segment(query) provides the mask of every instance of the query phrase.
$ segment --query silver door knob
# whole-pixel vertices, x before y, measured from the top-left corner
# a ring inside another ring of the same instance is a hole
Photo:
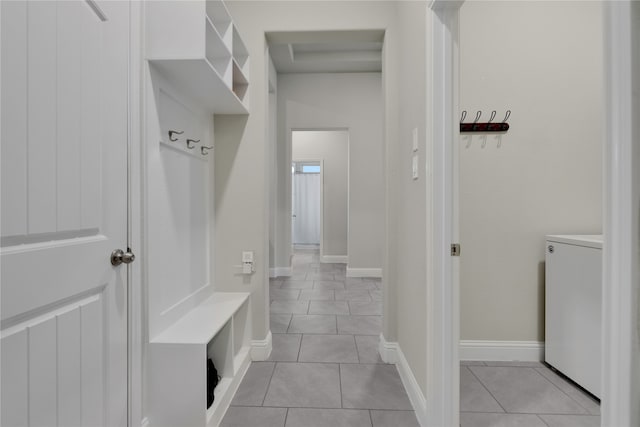
[[[132,263],[135,259],[135,255],[128,248],[126,253],[121,249],[115,249],[111,254],[110,260],[113,266],[117,266],[123,263],[128,264]]]

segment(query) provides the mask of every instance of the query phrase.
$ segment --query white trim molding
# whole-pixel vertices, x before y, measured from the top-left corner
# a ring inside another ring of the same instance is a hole
[[[383,274],[382,268],[351,268],[347,266],[346,271],[346,277],[352,277],[357,278],[355,277],[368,278],[382,278],[382,272]]]
[[[532,341],[496,341],[474,340],[460,340],[460,360],[473,361],[473,360],[482,361],[518,361],[535,362],[544,360],[544,342]]]
[[[398,370],[402,382],[406,390],[411,403],[414,409],[418,421],[421,426],[427,426],[427,406],[426,399],[398,343],[386,341],[382,333],[380,336],[379,349],[380,355],[384,363],[395,364]]]
[[[431,179],[427,181],[426,192],[428,214],[426,219],[427,239],[427,298],[425,305],[427,313],[427,402],[426,421],[423,426],[459,426],[459,343],[460,321],[458,265],[460,259],[453,258],[444,249],[454,242],[458,232],[458,220],[454,197],[457,197],[457,175],[454,148],[458,133],[456,129],[458,122],[458,37],[459,11],[463,1],[434,0],[429,4],[427,44],[427,90],[425,94],[427,101],[427,127],[432,130],[428,137],[427,167],[432,173]]]
[[[272,334],[270,330],[264,340],[251,340],[251,361],[266,361],[269,357],[272,351]]]
[[[604,186],[604,213],[602,334],[603,338],[601,426],[639,426],[638,396],[640,392],[639,376],[640,342],[638,303],[639,289],[638,278],[640,267],[637,254],[640,241],[637,222],[640,212],[636,202],[638,190],[634,185],[634,170],[640,167],[637,149],[637,128],[638,106],[634,101],[634,76],[638,75],[634,68],[634,55],[638,54],[633,38],[640,24],[638,4],[634,1],[605,2],[604,50],[605,77],[605,105],[606,119],[604,149]]]
[[[269,268],[269,274],[270,278],[283,277],[288,277],[292,275],[292,268],[290,267],[277,267],[273,268]]]
[[[339,263],[346,264],[348,261],[348,256],[346,255],[322,255],[321,258],[321,263]]]
[[[397,356],[398,346],[397,342],[389,342],[385,339],[383,334],[380,333],[378,350],[381,358],[384,363],[392,364],[396,364],[398,360]]]

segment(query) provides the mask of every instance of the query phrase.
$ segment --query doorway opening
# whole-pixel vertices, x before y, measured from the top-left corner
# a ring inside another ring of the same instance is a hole
[[[300,245],[314,245],[319,251],[319,262],[330,263],[346,263],[348,255],[349,201],[349,131],[344,129],[331,129],[327,130],[291,130],[292,152],[292,178],[291,183],[292,205],[292,243],[293,249]]]
[[[321,244],[322,214],[322,161],[294,161],[292,166],[292,242],[295,249],[320,249]]]

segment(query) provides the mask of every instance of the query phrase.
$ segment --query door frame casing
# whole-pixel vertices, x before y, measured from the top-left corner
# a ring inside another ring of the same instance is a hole
[[[143,273],[146,251],[144,246],[143,231],[145,223],[145,211],[147,191],[142,177],[146,169],[146,146],[140,142],[144,140],[144,128],[143,124],[144,108],[142,103],[144,87],[144,40],[143,33],[145,26],[145,2],[130,1],[130,41],[129,64],[129,96],[128,117],[129,123],[128,168],[128,244],[139,259],[128,266],[128,388],[128,421],[130,426],[147,425],[148,421],[144,416],[143,390],[145,381],[144,364],[147,333],[145,325],[147,309],[146,295],[143,289]]]
[[[624,425],[638,425],[637,402],[633,402],[633,396],[639,394],[640,385],[634,383],[633,370],[634,357],[638,359],[638,320],[639,316],[637,299],[640,292],[637,278],[640,261],[634,258],[634,249],[640,245],[640,236],[633,234],[634,222],[638,221],[639,206],[634,206],[633,170],[640,167],[634,156],[633,77],[633,20],[630,0],[623,0],[604,4],[605,98],[606,126],[603,152],[604,180],[603,186],[604,194],[603,294],[602,397],[601,426]]]
[[[427,265],[432,265],[428,277],[426,306],[428,315],[427,324],[427,420],[428,426],[450,426],[459,424],[459,306],[458,259],[451,257],[448,249],[458,233],[458,225],[454,199],[457,195],[457,185],[454,144],[457,140],[458,82],[458,32],[459,10],[464,1],[432,0],[429,5],[431,29],[427,42],[427,124],[432,130],[432,150],[427,168],[432,171],[433,178],[427,188],[428,214],[427,225]]]

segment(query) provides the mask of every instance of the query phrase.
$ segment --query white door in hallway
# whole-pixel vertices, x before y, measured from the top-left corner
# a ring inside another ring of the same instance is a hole
[[[294,163],[295,172],[293,175],[293,193],[292,197],[293,203],[293,216],[292,220],[293,228],[293,244],[311,244],[320,245],[321,201],[321,183],[320,162],[306,162],[304,163]]]
[[[109,258],[113,249],[127,249],[127,193],[129,2],[88,1],[1,1],[1,265],[1,426],[127,426],[127,266],[112,266]]]

